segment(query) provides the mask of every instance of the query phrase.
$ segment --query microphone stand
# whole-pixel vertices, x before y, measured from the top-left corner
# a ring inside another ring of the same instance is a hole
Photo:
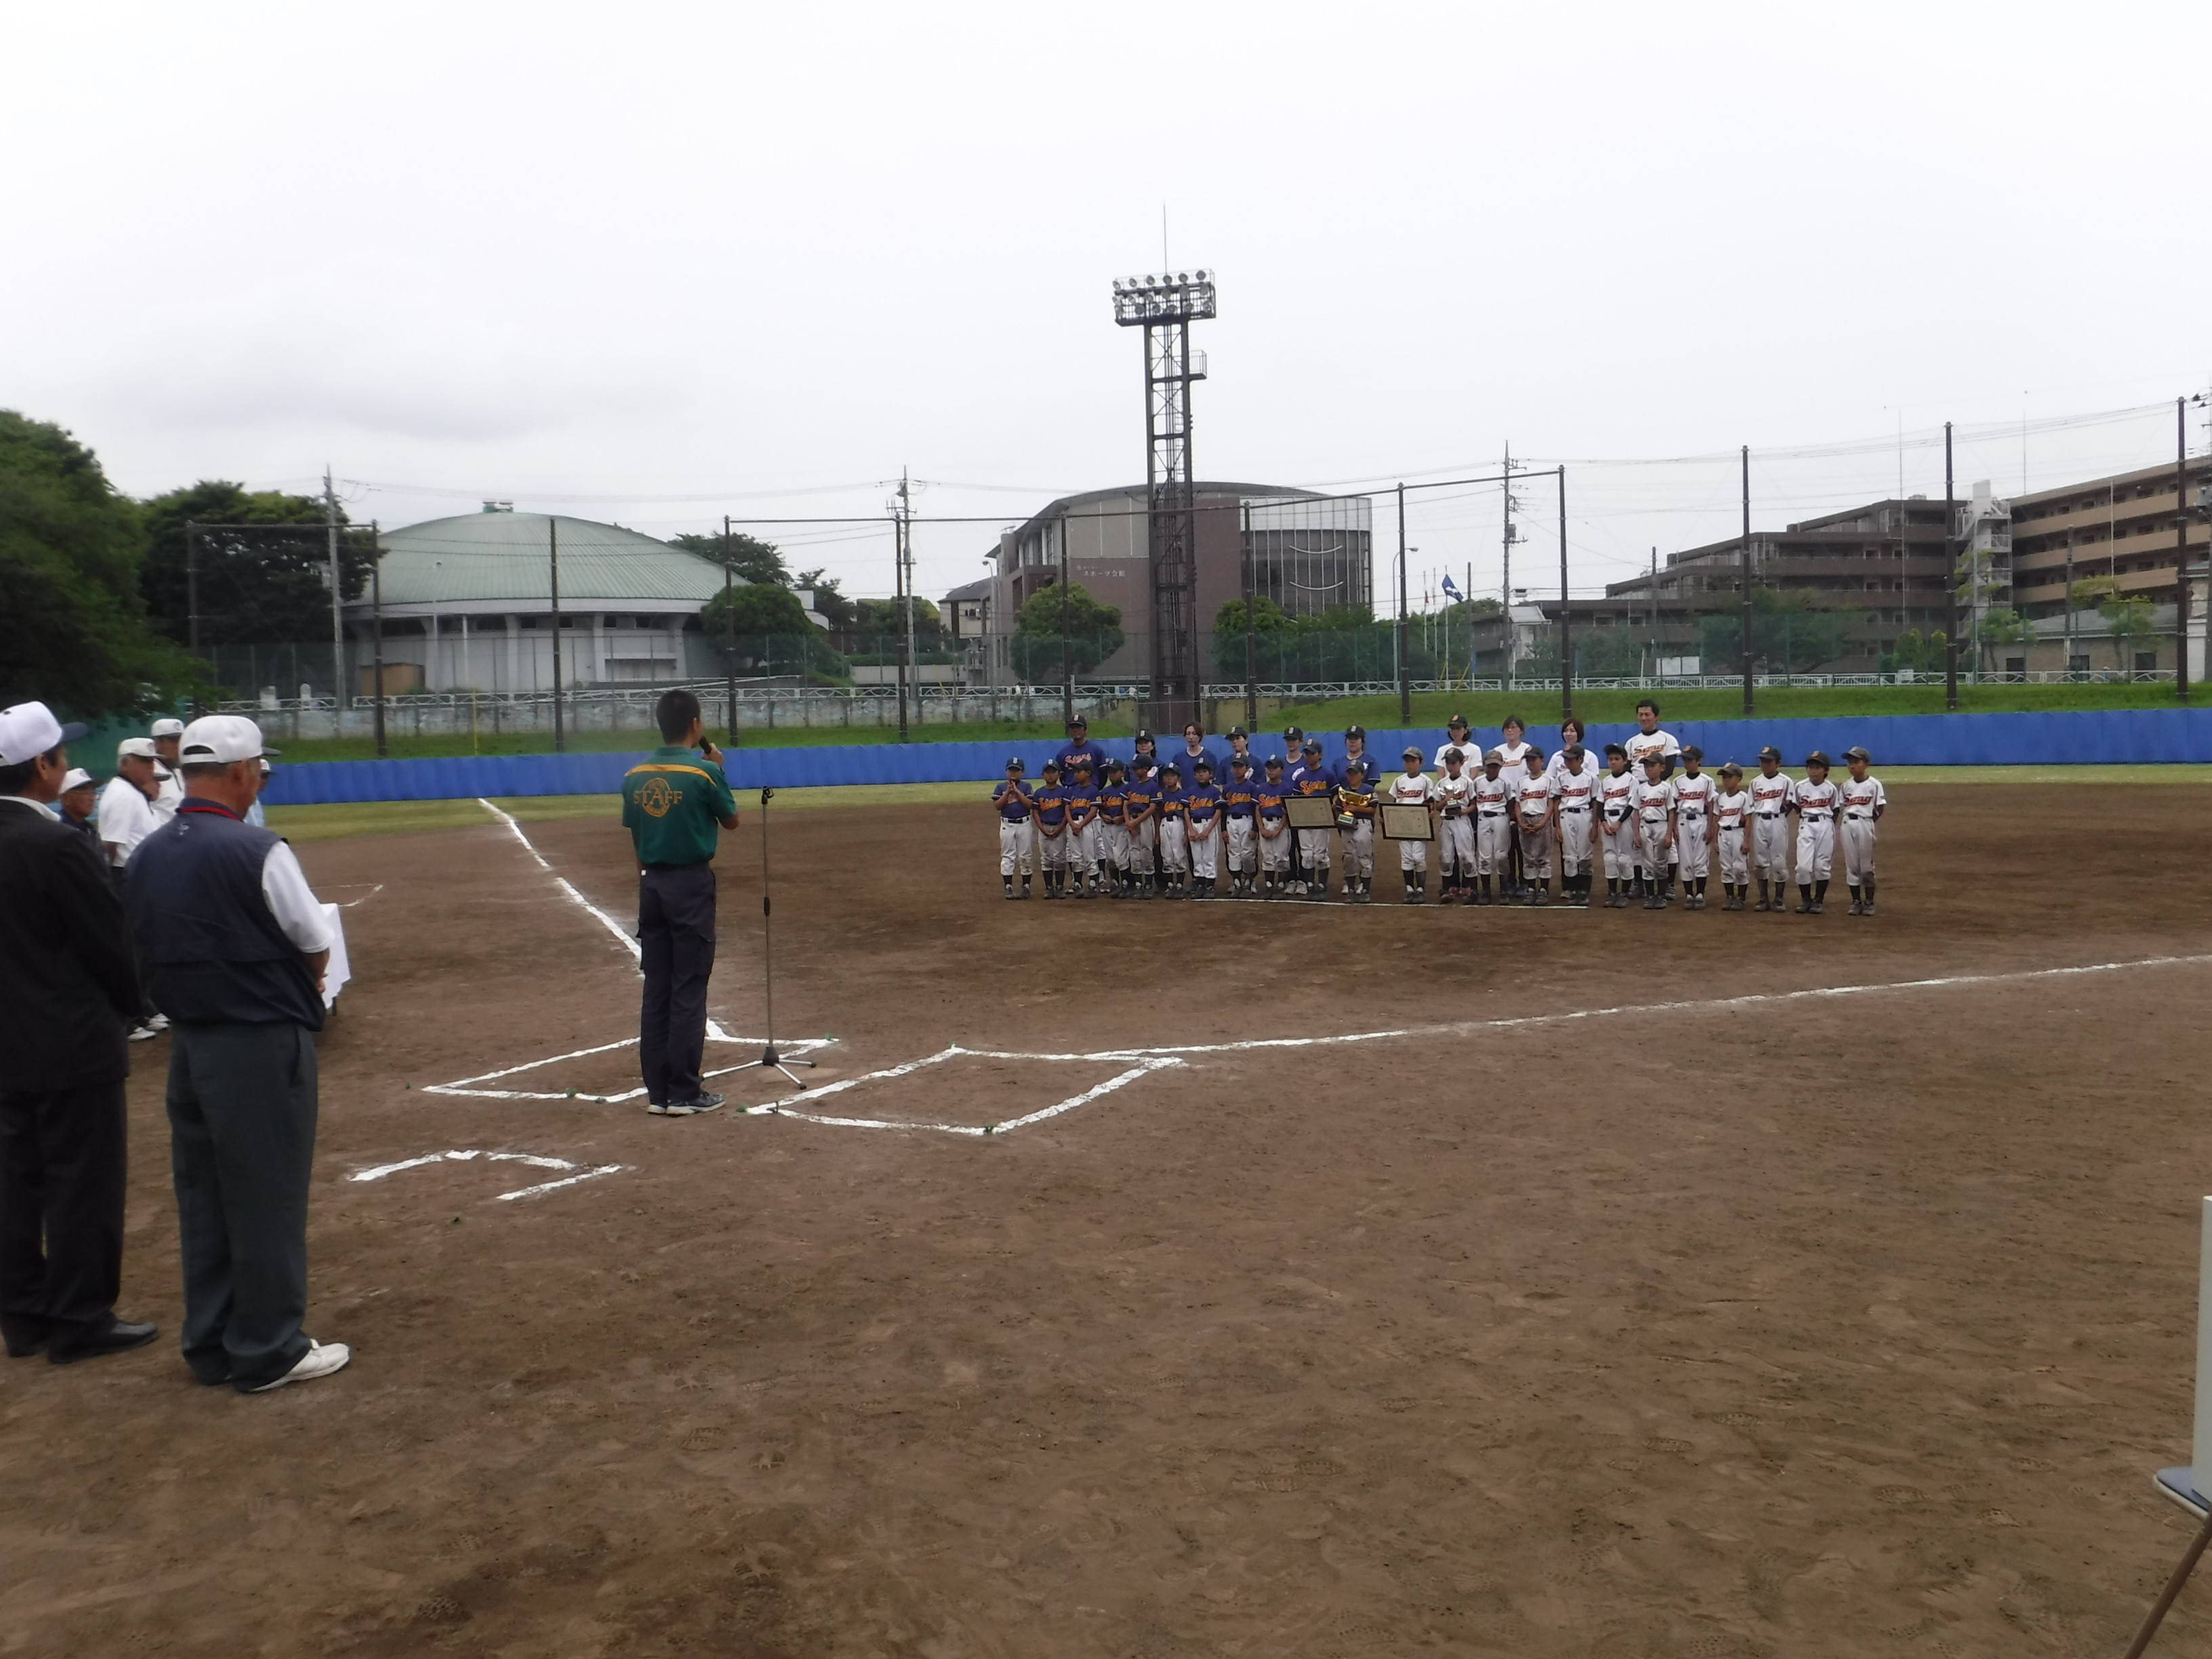
[[[769,860],[769,804],[775,792],[764,786],[758,792],[762,811],[762,858],[763,936],[763,973],[767,1021],[765,1045],[757,1065],[781,1073],[791,1084],[803,1091],[807,1086],[788,1069],[793,1066],[813,1068],[815,1061],[795,1058],[787,1060],[779,1056],[773,1036],[773,981],[772,913]]]

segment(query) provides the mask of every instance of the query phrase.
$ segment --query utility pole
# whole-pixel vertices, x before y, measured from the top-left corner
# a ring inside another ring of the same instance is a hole
[[[1561,611],[1559,635],[1562,655],[1561,685],[1563,720],[1572,715],[1573,659],[1572,654],[1568,568],[1568,541],[1565,463],[1558,467],[1559,572]]]
[[[1742,545],[1741,564],[1741,607],[1742,708],[1745,718],[1751,718],[1754,712],[1754,640],[1753,594],[1754,569],[1751,532],[1747,444],[1741,448],[1741,526]]]
[[[2064,669],[2069,681],[2073,670],[2074,614],[2074,566],[2077,532],[2076,528],[2069,527],[2067,532],[2067,548],[2064,568],[2063,647],[2065,653]]]
[[[910,532],[908,522],[908,489],[906,471],[902,469],[895,514],[895,605],[903,611],[908,568],[907,544]],[[897,651],[896,682],[897,687],[898,740],[902,744],[908,741],[908,678],[912,664],[902,645]],[[900,619],[895,616],[895,627]]]
[[[1401,726],[1411,726],[1410,681],[1407,647],[1407,530],[1405,511],[1405,486],[1401,482],[1396,488],[1398,555],[1397,559],[1397,610],[1395,638]]]
[[[1250,504],[1248,501],[1241,506],[1241,543],[1246,628],[1245,723],[1248,732],[1256,732],[1258,724],[1257,706],[1255,596],[1256,584],[1255,562],[1256,555],[1252,539]]]
[[[2176,500],[2176,567],[2177,586],[2176,629],[2176,676],[2177,702],[2186,703],[2191,700],[2187,653],[2190,595],[2187,574],[2187,534],[2188,531],[2186,398],[2176,398],[2177,462],[2175,477]]]
[[[381,646],[383,635],[380,599],[381,531],[374,520],[371,526],[372,565],[370,587],[372,617],[373,716],[376,757],[386,758],[387,754],[385,703],[385,671]]]
[[[562,622],[558,575],[557,517],[548,514],[549,566],[552,659],[552,683],[555,751],[565,752],[565,731],[562,693]]]
[[[1514,501],[1510,483],[1512,470],[1509,441],[1505,447],[1503,468],[1504,513],[1502,553],[1502,590],[1501,594],[1504,647],[1501,660],[1501,687],[1509,693],[1512,688],[1514,627],[1512,614],[1511,550],[1516,536],[1513,516]]]
[[[1070,587],[1071,574],[1068,516],[1063,515],[1059,525],[1060,550],[1059,605],[1060,628],[1063,730],[1073,720],[1073,689],[1070,635],[1071,624]]]
[[[326,463],[324,483],[333,646],[332,684],[334,704],[334,735],[343,735],[338,730],[345,702],[342,576],[340,558],[337,510],[331,466]]]
[[[726,722],[730,740],[734,746],[737,741],[735,653],[732,518],[725,514],[721,554],[725,569],[724,602],[726,608]]]
[[[1958,708],[1957,571],[1955,547],[1956,513],[1953,464],[1952,422],[1945,422],[1945,458],[1946,483],[1943,550],[1946,573],[1947,618],[1945,663],[1947,710],[1955,711]]]

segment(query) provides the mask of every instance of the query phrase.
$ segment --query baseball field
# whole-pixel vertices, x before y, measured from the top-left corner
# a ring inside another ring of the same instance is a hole
[[[82,1367],[11,1364],[0,1400],[10,1480],[0,1524],[0,1652],[16,1654],[984,1656],[1939,1656],[2118,1653],[2189,1535],[2148,1477],[2188,1455],[2199,1200],[2212,1148],[2197,1044],[2212,993],[2203,777],[1890,777],[1880,916],[1401,908],[1386,869],[1373,906],[1002,902],[985,787],[775,804],[776,1035],[820,1064],[786,1112],[738,1111],[796,1091],[754,1068],[725,1077],[733,1108],[690,1121],[649,1117],[635,1097],[629,853],[612,816],[457,804],[291,823],[310,879],[344,911],[356,976],[324,1041],[310,1332],[356,1349],[343,1376],[260,1398],[194,1387],[174,1352],[176,1234],[160,1096],[165,1041],[138,1047],[125,1313],[163,1322],[156,1348]],[[758,808],[724,848],[712,1065],[755,1059],[763,1041]],[[2197,1586],[2168,1620],[2160,1652],[2212,1644],[2212,1588]]]

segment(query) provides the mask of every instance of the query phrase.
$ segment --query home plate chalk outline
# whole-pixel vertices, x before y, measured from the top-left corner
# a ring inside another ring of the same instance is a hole
[[[569,1159],[522,1152],[470,1149],[434,1152],[357,1171],[347,1177],[350,1182],[378,1182],[404,1170],[446,1163],[514,1162],[537,1168],[574,1172],[563,1177],[495,1194],[493,1201],[513,1201],[534,1197],[623,1171],[627,1166],[613,1164],[586,1169]]]
[[[635,1046],[640,1039],[633,1037],[526,1062],[453,1082],[426,1085],[422,1092],[491,1099],[531,1101],[572,1101],[603,1104],[619,1103],[636,1098],[646,1092],[642,1085],[614,1093],[595,1093],[577,1090],[542,1091],[479,1086],[556,1065]],[[832,1043],[835,1038],[788,1040],[779,1044],[780,1051],[795,1057],[811,1053]],[[764,1048],[764,1040],[721,1033],[710,1024],[709,1041]],[[702,1071],[702,1078],[714,1078],[760,1065],[756,1059],[739,1065]]]
[[[1054,1118],[1108,1095],[1154,1072],[1183,1066],[1186,1062],[1173,1056],[1112,1053],[1091,1054],[1040,1054],[969,1049],[956,1044],[921,1059],[821,1085],[782,1101],[769,1102],[745,1108],[742,1115],[787,1116],[832,1127],[933,1132],[975,1137],[1001,1135]],[[834,1116],[799,1109],[800,1103],[816,1101],[869,1083],[908,1076],[924,1068],[963,1057],[994,1060],[1071,1063],[1133,1062],[1125,1070],[1088,1090],[1038,1110],[989,1125],[977,1126],[889,1119]]]

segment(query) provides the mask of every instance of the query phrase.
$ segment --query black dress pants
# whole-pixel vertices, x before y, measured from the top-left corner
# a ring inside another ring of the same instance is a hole
[[[684,866],[647,866],[641,874],[638,930],[644,979],[641,1018],[641,1067],[649,1103],[662,1104],[690,1101],[701,1093],[707,992],[715,952],[715,877],[711,863]]]
[[[282,1377],[309,1350],[302,1330],[307,1293],[306,1231],[309,1182],[319,1111],[314,1034],[294,1023],[173,1024],[167,1092],[185,1308],[182,1337],[184,1358],[199,1381],[249,1388]]]
[[[28,1347],[44,1340],[100,1328],[112,1315],[119,1288],[126,1165],[125,1079],[46,1092],[0,1091],[0,1330],[11,1347]]]

